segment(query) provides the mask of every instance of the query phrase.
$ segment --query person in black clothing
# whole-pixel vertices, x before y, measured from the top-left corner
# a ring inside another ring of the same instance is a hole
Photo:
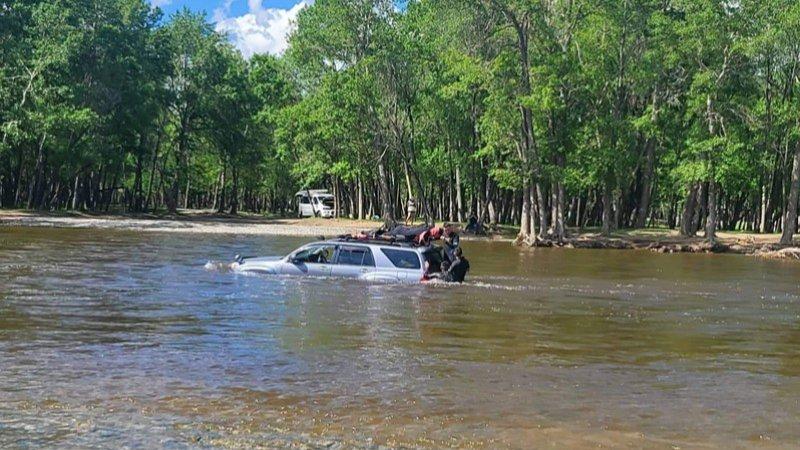
[[[459,246],[460,239],[458,235],[454,232],[450,232],[445,236],[443,244],[440,251],[441,251],[442,259],[447,261],[451,264],[455,259],[455,251]]]
[[[455,282],[462,283],[470,267],[467,259],[463,256],[463,252],[459,246],[453,253],[454,257],[454,261],[451,263],[446,259],[442,260],[441,265],[441,271],[433,273],[429,275],[430,279],[438,279],[447,282]]]
[[[451,264],[443,278],[447,281],[462,283],[464,280],[470,268],[469,262],[463,255],[463,250],[459,247],[454,252],[455,259]]]
[[[477,229],[478,220],[476,216],[472,213],[468,219],[468,222],[465,228],[465,232],[471,233],[475,233]]]

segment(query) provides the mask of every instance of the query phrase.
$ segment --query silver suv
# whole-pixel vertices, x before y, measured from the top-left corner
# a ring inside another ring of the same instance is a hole
[[[398,244],[356,241],[343,239],[315,242],[302,246],[284,258],[268,257],[238,258],[231,266],[234,271],[286,275],[325,276],[352,278],[373,281],[384,281],[419,282],[424,279],[426,268],[426,253],[435,251],[429,247],[420,247]]]

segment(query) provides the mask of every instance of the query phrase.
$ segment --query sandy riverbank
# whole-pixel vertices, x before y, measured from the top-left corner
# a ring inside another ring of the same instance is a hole
[[[176,215],[154,214],[118,214],[110,215],[79,213],[54,213],[13,210],[0,210],[0,226],[14,226],[115,229],[148,232],[168,232],[218,234],[317,236],[337,236],[375,228],[381,224],[375,221],[362,221],[346,219],[297,218],[274,218],[246,214],[234,216],[199,210],[183,210]],[[715,244],[710,244],[701,237],[688,238],[680,236],[677,231],[665,229],[620,230],[609,237],[604,237],[598,232],[590,230],[579,232],[572,230],[568,239],[560,244],[549,242],[538,242],[533,246],[556,246],[569,248],[620,249],[638,249],[664,253],[688,252],[693,253],[735,253],[782,259],[800,259],[800,247],[786,247],[778,245],[779,235],[736,232],[720,232]],[[513,242],[514,229],[506,227],[488,239]]]
[[[306,219],[274,218],[252,215],[231,216],[196,210],[181,211],[176,215],[127,214],[123,215],[107,215],[76,213],[48,213],[12,210],[0,211],[0,226],[24,226],[39,227],[112,229],[151,232],[170,232],[216,234],[281,235],[308,236],[334,236],[377,227],[378,222],[337,219],[310,218]]]

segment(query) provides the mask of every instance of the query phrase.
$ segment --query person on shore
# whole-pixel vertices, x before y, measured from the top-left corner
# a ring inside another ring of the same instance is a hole
[[[405,222],[405,225],[409,225],[413,224],[416,218],[417,208],[415,200],[413,197],[409,196],[407,204],[407,214]]]
[[[476,235],[481,235],[486,234],[482,224],[474,213],[471,213],[466,226],[464,230],[465,233],[470,233]]]

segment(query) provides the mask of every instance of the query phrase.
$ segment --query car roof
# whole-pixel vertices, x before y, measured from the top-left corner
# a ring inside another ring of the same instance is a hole
[[[297,196],[307,196],[310,194],[313,196],[323,196],[328,195],[332,196],[332,194],[326,189],[312,189],[310,190],[303,190],[299,191],[294,195]]]

